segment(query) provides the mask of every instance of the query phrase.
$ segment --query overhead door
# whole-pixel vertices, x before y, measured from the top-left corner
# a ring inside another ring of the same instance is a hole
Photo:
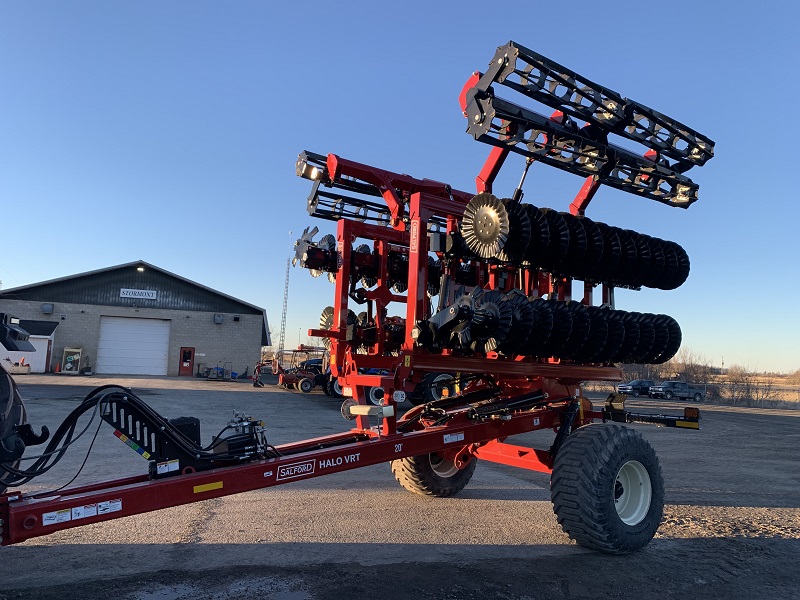
[[[170,324],[169,320],[115,317],[101,317],[96,373],[166,375],[167,371]]]

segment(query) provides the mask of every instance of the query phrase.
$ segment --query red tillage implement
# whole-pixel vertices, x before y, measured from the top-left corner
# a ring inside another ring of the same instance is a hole
[[[278,446],[269,445],[263,423],[241,415],[205,449],[200,445],[198,424],[191,419],[165,420],[126,388],[106,387],[93,391],[56,432],[40,459],[26,470],[18,466],[24,447],[44,441],[32,433],[10,377],[5,385],[6,420],[2,430],[0,489],[21,485],[50,466],[50,460],[72,436],[78,416],[96,408],[123,441],[152,462],[148,475],[69,489],[45,496],[13,491],[0,496],[0,535],[5,545],[72,527],[390,461],[397,480],[411,492],[436,496],[455,495],[469,482],[479,459],[550,473],[553,507],[564,530],[581,545],[612,553],[629,553],[649,543],[662,517],[664,484],[655,451],[637,431],[618,424],[636,422],[699,429],[699,410],[687,408],[681,416],[634,414],[624,409],[625,396],[612,396],[597,409],[582,393],[582,381],[620,381],[620,363],[659,363],[670,359],[680,347],[681,327],[668,315],[622,311],[614,307],[615,287],[675,289],[689,276],[689,259],[678,244],[590,220],[583,213],[601,184],[684,209],[697,199],[698,186],[684,173],[713,157],[713,141],[669,117],[596,84],[513,42],[499,48],[485,74],[475,72],[462,90],[461,103],[471,136],[494,147],[477,179],[477,194],[459,191],[444,183],[402,175],[329,155],[302,152],[296,172],[314,183],[307,205],[310,215],[336,222],[336,234],[313,241],[318,229],[306,230],[296,244],[295,264],[335,282],[335,300],[309,334],[327,340],[331,372],[347,397],[341,411],[355,426],[340,434]],[[522,183],[534,161],[586,177],[568,213],[522,203]],[[492,195],[493,182],[511,153],[525,157],[520,185],[505,200]],[[547,449],[525,448],[505,441],[513,435],[549,428],[556,435]],[[549,118],[494,94],[501,89],[556,110]],[[641,155],[610,142],[613,136],[644,147]],[[416,405],[399,417],[396,406],[407,399]]]

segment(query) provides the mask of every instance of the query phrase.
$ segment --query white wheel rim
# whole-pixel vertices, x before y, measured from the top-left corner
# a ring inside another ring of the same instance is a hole
[[[652,484],[646,468],[638,461],[632,460],[625,463],[620,469],[616,477],[614,493],[615,508],[619,517],[626,525],[633,526],[644,520],[650,508],[652,497]]]
[[[367,398],[371,404],[379,406],[383,404],[384,391],[382,387],[373,387],[368,389]]]
[[[456,474],[459,470],[453,461],[449,461],[442,458],[439,455],[431,453],[429,458],[432,469],[437,476],[444,478],[449,478]]]

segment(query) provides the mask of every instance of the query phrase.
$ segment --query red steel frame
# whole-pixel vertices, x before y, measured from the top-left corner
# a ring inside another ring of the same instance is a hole
[[[340,218],[337,229],[337,248],[340,260],[335,286],[334,325],[330,330],[309,329],[309,335],[329,337],[331,343],[330,362],[332,371],[359,404],[365,404],[365,387],[379,385],[385,390],[384,407],[374,407],[381,416],[381,425],[371,427],[369,415],[358,414],[351,431],[276,447],[282,456],[241,465],[159,479],[145,475],[77,487],[44,496],[13,491],[0,496],[0,544],[7,545],[64,529],[277,485],[417,455],[438,453],[462,466],[474,458],[550,473],[553,457],[546,451],[504,443],[507,437],[541,429],[558,430],[563,412],[578,398],[580,402],[577,426],[604,419],[602,411],[595,411],[582,395],[580,384],[586,380],[620,381],[621,370],[610,366],[560,364],[556,361],[490,354],[485,358],[453,356],[447,351],[435,356],[415,346],[411,331],[416,322],[431,316],[426,290],[428,263],[428,221],[434,216],[446,219],[448,233],[455,230],[471,195],[434,180],[419,180],[343,159],[331,153],[326,160],[330,178],[351,177],[377,185],[391,212],[391,228]],[[540,388],[549,395],[545,406],[512,413],[502,419],[470,420],[464,407],[447,411],[451,418],[443,425],[398,432],[398,427],[423,410],[417,406],[398,419],[394,391],[410,392],[426,372],[490,373],[502,388],[502,396],[509,397]],[[364,294],[374,305],[378,336],[368,354],[357,354],[346,341],[351,251],[356,238],[369,239],[381,259],[377,288]],[[532,297],[550,293],[564,300],[572,297],[572,282],[534,270],[484,265],[478,283],[503,291],[516,286]],[[389,250],[408,252],[409,268],[407,295],[394,294],[387,286]],[[387,307],[392,303],[405,303],[404,340],[396,355],[386,355],[384,335],[390,320]],[[476,181],[478,192],[489,191],[508,152],[494,147]],[[570,207],[573,214],[582,214],[598,186],[589,178]],[[366,368],[385,369],[389,375],[363,375],[358,370]],[[592,304],[592,287],[584,285],[583,303]],[[603,288],[603,302],[613,302],[613,289]]]

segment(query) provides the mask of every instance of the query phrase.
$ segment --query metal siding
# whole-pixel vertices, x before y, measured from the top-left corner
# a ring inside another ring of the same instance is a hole
[[[140,274],[132,266],[41,285],[17,291],[10,290],[2,294],[5,298],[19,300],[130,307],[136,306],[146,308],[242,314],[261,314],[260,310],[190,283],[153,269],[147,269]],[[154,300],[124,298],[120,298],[120,288],[158,291],[158,299]]]

